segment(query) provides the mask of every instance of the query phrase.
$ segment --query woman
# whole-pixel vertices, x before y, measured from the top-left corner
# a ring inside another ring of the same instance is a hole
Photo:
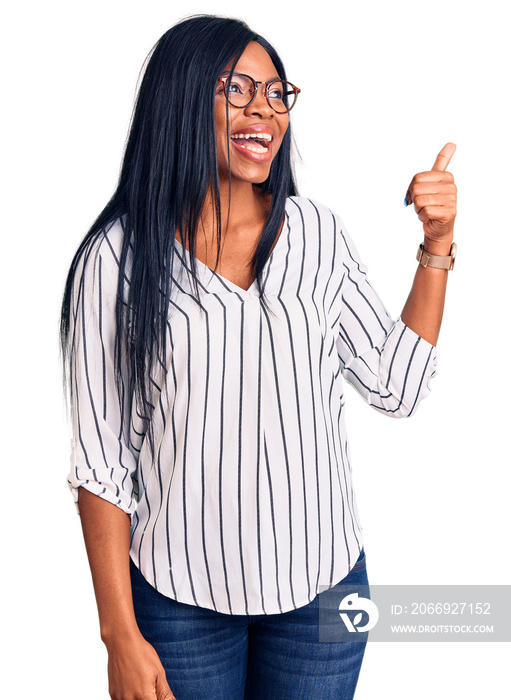
[[[97,600],[102,638],[108,650],[109,691],[112,698],[265,698],[353,698],[366,643],[318,642],[318,607],[322,589],[368,582],[345,431],[343,377],[377,410],[392,417],[412,415],[428,391],[436,366],[436,343],[441,321],[455,212],[456,188],[446,168],[455,147],[447,143],[430,172],[415,175],[407,194],[424,226],[424,253],[400,320],[393,322],[367,280],[366,271],[341,220],[325,207],[297,195],[291,170],[289,113],[298,95],[273,47],[239,21],[200,15],[177,24],[158,41],[146,66],[132,122],[118,188],[77,251],[68,276],[62,311],[62,337],[70,374],[74,437],[69,483],[81,519]]]

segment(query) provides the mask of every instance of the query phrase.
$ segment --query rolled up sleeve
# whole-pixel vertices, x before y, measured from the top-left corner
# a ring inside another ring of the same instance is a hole
[[[71,316],[70,361],[71,407],[72,419],[71,462],[67,482],[74,499],[76,511],[80,514],[78,502],[79,487],[83,487],[120,508],[132,517],[136,508],[136,491],[137,451],[129,444],[129,400],[123,381],[117,386],[114,373],[115,308],[117,287],[118,269],[115,257],[104,242],[91,248],[86,265],[81,263],[75,275]]]
[[[421,402],[431,391],[430,383],[437,370],[437,353],[436,348],[414,332],[399,318],[394,322],[367,278],[367,268],[361,261],[357,250],[342,222],[338,220],[337,228],[342,252],[341,256],[343,271],[342,302],[337,343],[337,352],[341,362],[341,370],[345,379],[352,385],[370,406],[390,417],[405,417],[413,415]]]

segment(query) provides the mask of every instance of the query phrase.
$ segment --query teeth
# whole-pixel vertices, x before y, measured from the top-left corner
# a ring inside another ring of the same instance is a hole
[[[249,138],[260,140],[264,140],[270,142],[272,141],[272,137],[270,134],[262,132],[260,133],[254,133],[245,133],[233,134],[230,138],[237,139],[251,139]]]
[[[244,149],[252,151],[256,153],[264,153],[268,152],[268,148],[254,144],[246,144],[240,147],[244,148]]]

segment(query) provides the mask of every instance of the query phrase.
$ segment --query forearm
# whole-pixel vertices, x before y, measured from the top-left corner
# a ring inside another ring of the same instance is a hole
[[[436,346],[442,320],[445,300],[446,288],[449,271],[418,265],[411,291],[403,308],[401,316],[402,321],[416,333],[430,343]],[[449,255],[452,240],[437,242],[424,238],[424,248],[431,254],[444,256]]]
[[[79,491],[79,506],[82,528],[95,592],[100,624],[101,637],[106,646],[121,637],[136,636],[139,632],[134,612],[129,567],[130,517],[121,509],[81,487]]]

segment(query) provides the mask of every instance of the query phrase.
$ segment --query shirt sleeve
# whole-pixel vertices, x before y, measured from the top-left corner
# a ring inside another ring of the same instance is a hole
[[[430,381],[436,375],[437,359],[436,348],[414,332],[399,317],[395,322],[390,316],[367,278],[367,268],[361,261],[357,250],[342,221],[335,216],[337,241],[341,249],[340,259],[342,266],[343,281],[341,289],[342,299],[337,346],[343,376],[373,408],[391,417],[404,417],[414,415],[421,401],[430,393]]]
[[[131,517],[136,509],[136,488],[137,452],[130,444],[129,428],[130,422],[129,402],[123,381],[117,388],[114,372],[115,309],[118,273],[117,260],[105,242],[106,238],[92,247],[85,265],[82,260],[75,274],[70,322],[71,332],[70,372],[72,428],[71,468],[67,478],[69,489],[73,495],[76,510],[79,515],[78,494],[80,486],[119,507]]]

